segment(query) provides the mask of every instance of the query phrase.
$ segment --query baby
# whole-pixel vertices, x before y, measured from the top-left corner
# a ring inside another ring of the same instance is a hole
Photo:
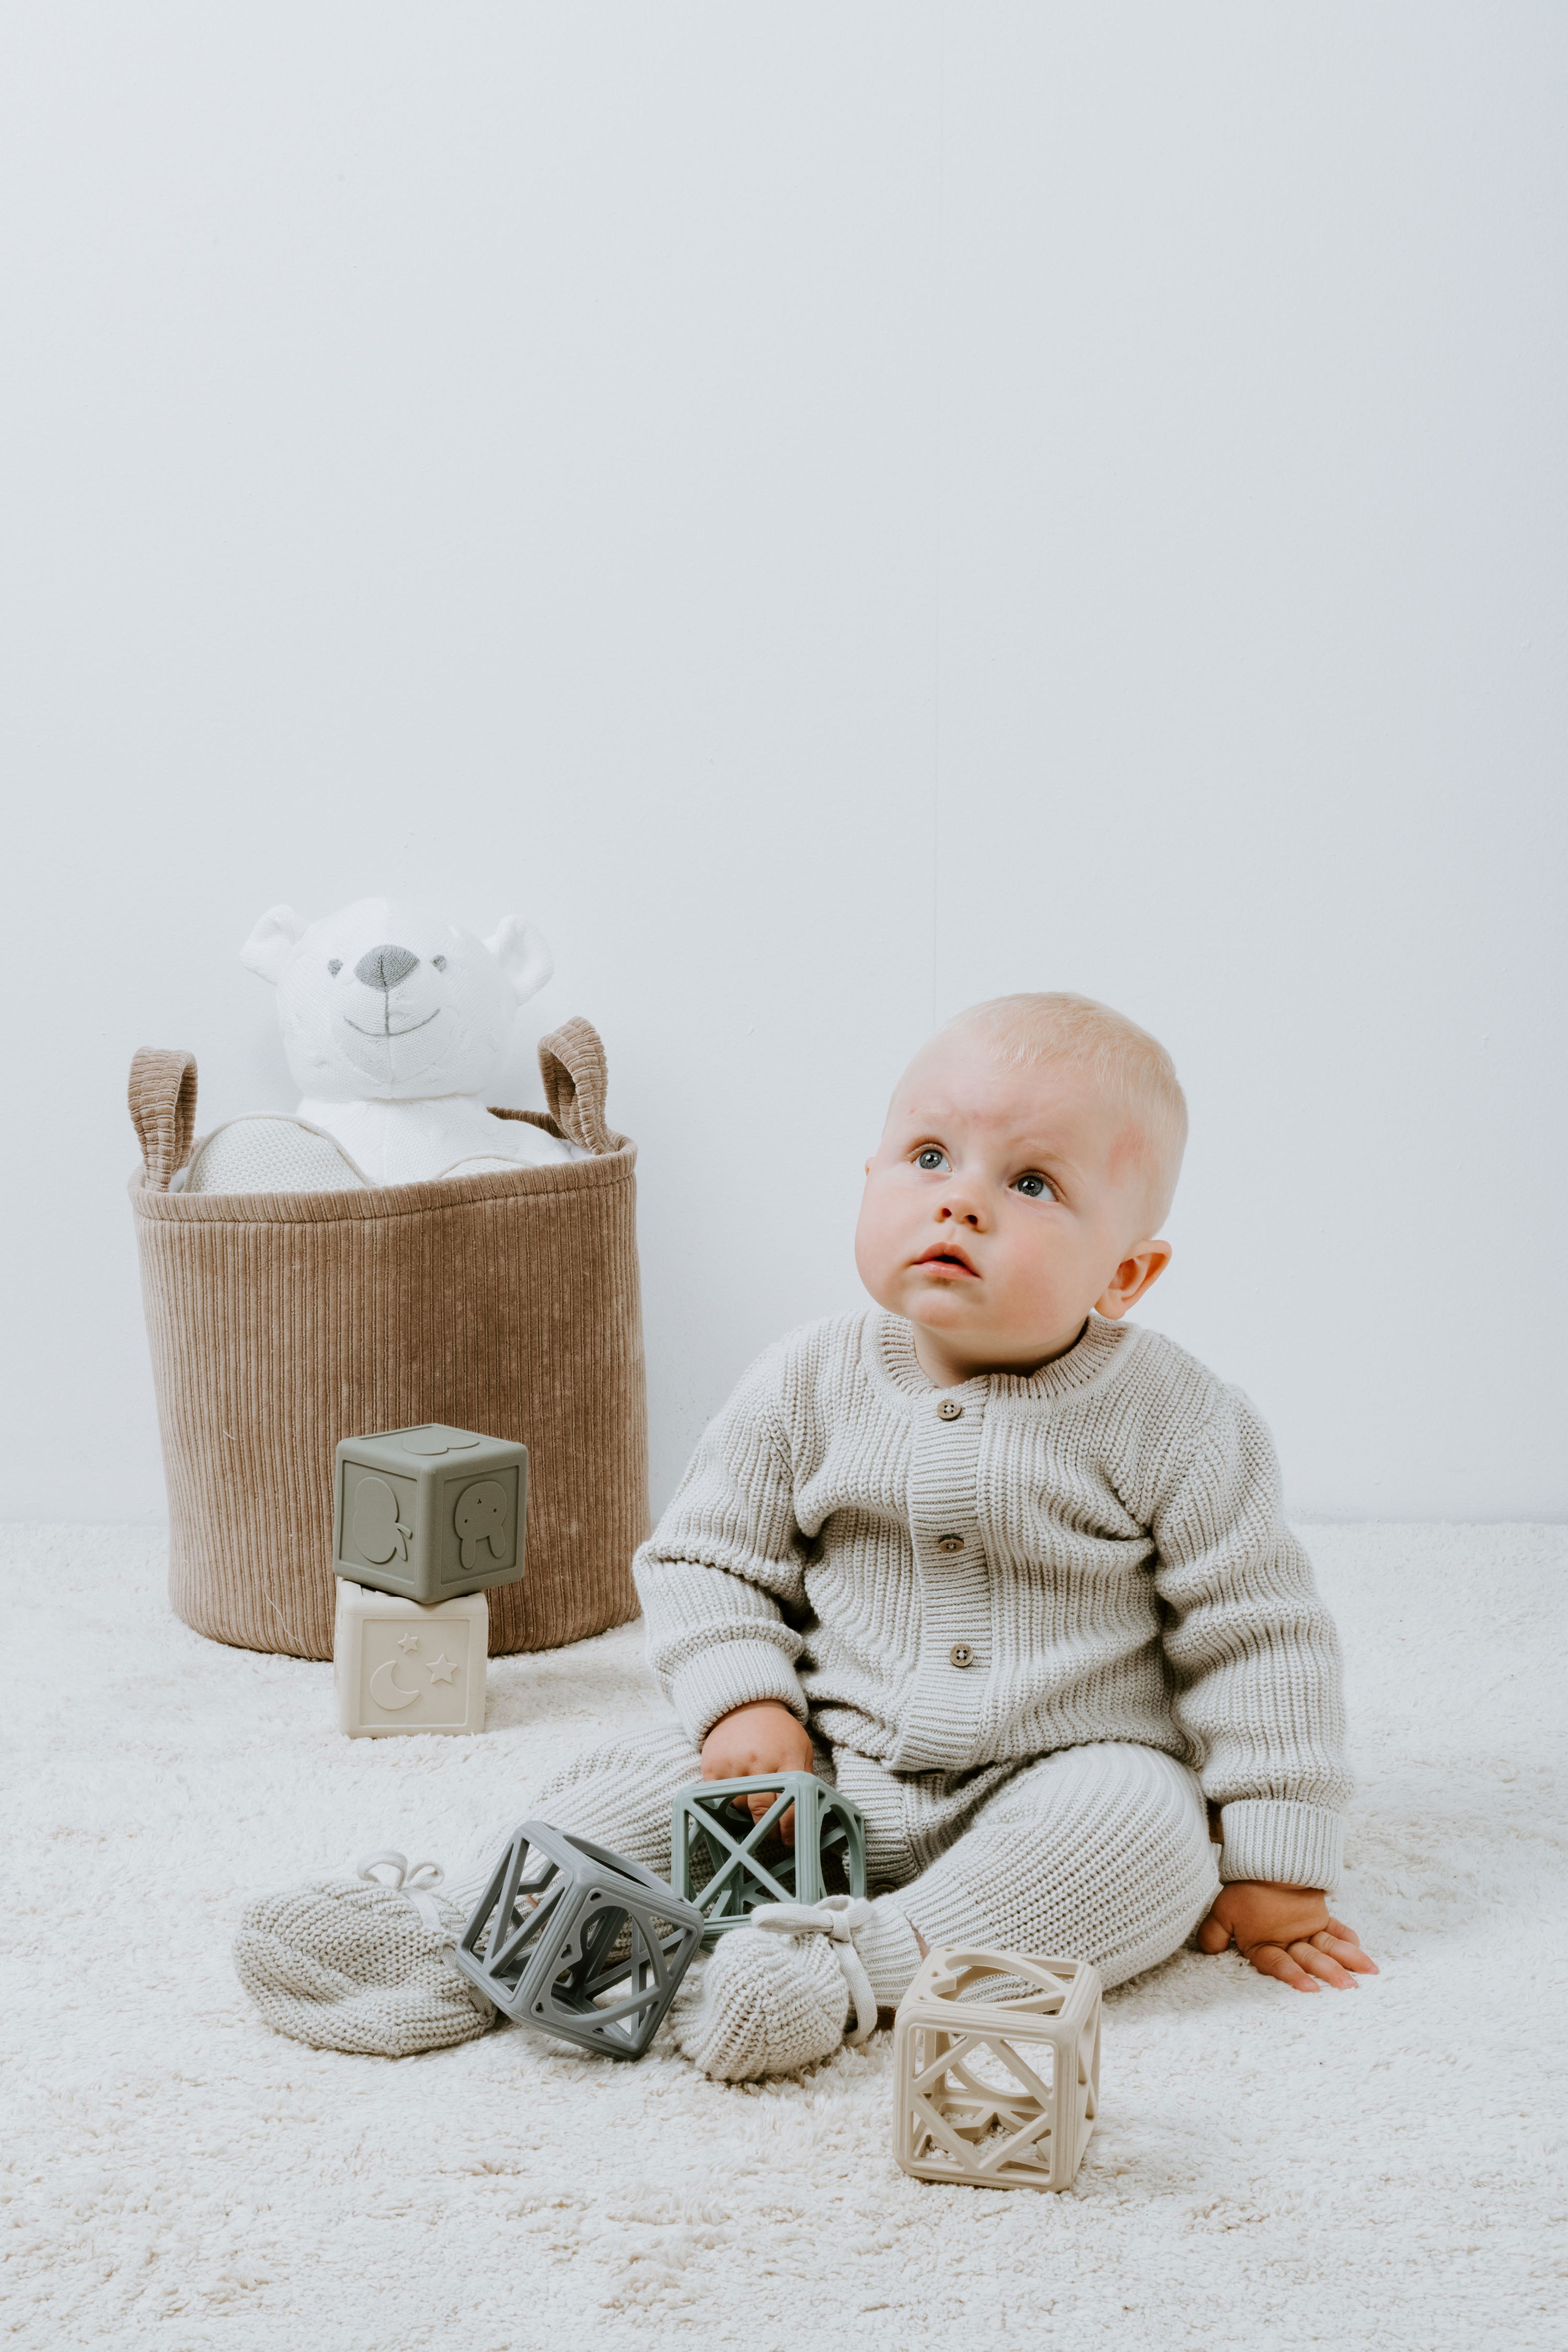
[[[586,1753],[540,1793],[534,1813],[669,1874],[671,1799],[691,1780],[816,1769],[866,1816],[870,1902],[728,1932],[674,2013],[679,2047],[708,2074],[730,2080],[791,2073],[822,2059],[898,2002],[930,1945],[1077,1956],[1113,1986],[1196,1939],[1303,1990],[1348,1986],[1374,1965],[1325,1903],[1340,1870],[1345,1772],[1337,1641],[1301,1549],[1283,1524],[1271,1441],[1250,1404],[1169,1340],[1124,1320],[1172,1256],[1160,1234],[1185,1143],[1186,1107],[1168,1054],[1131,1021],[1082,996],[1038,993],[977,1005],[938,1032],[900,1080],[866,1181],[856,1261],[877,1309],[808,1326],[764,1352],[702,1439],[679,1493],[636,1563],[652,1664],[677,1722]]]

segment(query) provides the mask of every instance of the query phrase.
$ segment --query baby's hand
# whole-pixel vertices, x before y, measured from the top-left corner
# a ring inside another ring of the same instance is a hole
[[[814,1754],[810,1735],[791,1710],[777,1702],[746,1704],[721,1718],[709,1732],[700,1749],[704,1780],[724,1780],[814,1769]],[[763,1791],[739,1800],[755,1821],[761,1819],[773,1801]],[[779,1825],[785,1844],[794,1843],[793,1806]]]
[[[1355,1985],[1355,1972],[1378,1973],[1375,1963],[1363,1951],[1353,1929],[1329,1916],[1324,1895],[1320,1891],[1257,1882],[1236,1882],[1225,1886],[1197,1933],[1200,1948],[1210,1955],[1225,1951],[1232,1942],[1255,1969],[1304,1991],[1316,1991],[1323,1982],[1343,1990]]]

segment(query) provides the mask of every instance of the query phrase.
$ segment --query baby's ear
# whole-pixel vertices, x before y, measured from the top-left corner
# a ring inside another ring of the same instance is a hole
[[[505,970],[520,1004],[542,989],[552,977],[553,967],[552,953],[536,928],[509,915],[484,943]]]
[[[288,905],[278,905],[268,910],[259,919],[239,951],[242,963],[249,970],[276,985],[289,956],[310,926],[307,919]]]

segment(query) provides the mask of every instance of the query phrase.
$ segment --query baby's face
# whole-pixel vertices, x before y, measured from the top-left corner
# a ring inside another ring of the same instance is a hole
[[[1148,1174],[1135,1125],[1085,1074],[1058,1064],[1020,1070],[994,1058],[981,1037],[961,1032],[934,1039],[900,1079],[879,1149],[869,1163],[857,1236],[857,1262],[863,1282],[879,1304],[913,1323],[921,1363],[941,1382],[991,1370],[1027,1372],[1074,1344],[1091,1308],[1121,1316],[1156,1277],[1170,1255],[1169,1244],[1147,1238]]]

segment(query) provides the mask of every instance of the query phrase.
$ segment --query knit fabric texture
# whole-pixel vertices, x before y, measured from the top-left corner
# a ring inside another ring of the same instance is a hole
[[[494,2021],[493,2013],[479,2006],[464,1980],[444,1957],[453,1931],[461,1931],[465,1915],[452,1903],[437,1903],[446,1930],[429,1926],[406,1894],[347,1874],[320,1878],[294,1890],[252,1901],[244,1911],[235,1947],[236,1970],[269,2025],[309,2046],[397,2058],[476,2038]]]
[[[186,1192],[247,1193],[289,1190],[349,1191],[363,1187],[367,1181],[331,1135],[296,1118],[251,1114],[230,1120],[196,1143],[180,1191]]]
[[[1201,1790],[1191,1769],[1160,1751],[1113,1741],[961,1774],[899,1775],[846,1748],[822,1754],[817,1768],[855,1801],[865,1817],[870,1901],[853,1943],[879,2008],[894,2008],[920,1967],[920,1943],[1065,1955],[1090,1961],[1110,1986],[1158,1963],[1180,1947],[1210,1906],[1218,1885]],[[513,1828],[498,1828],[480,1858],[447,1880],[438,1903],[446,1935],[432,1931],[405,1895],[360,1878],[328,1878],[248,1906],[236,1947],[237,1972],[272,2025],[314,2046],[395,2056],[470,2037],[480,2029],[442,1951],[479,1900]],[[827,2055],[842,2040],[850,2002],[842,1965],[822,1937],[733,1929],[684,1990],[671,2018],[680,2048],[709,2074],[733,2081],[795,2073]],[[672,1724],[582,1753],[555,1773],[527,1811],[669,1876],[673,1796],[700,1775],[700,1758]]]
[[[826,1940],[817,1936],[784,1936],[747,1927],[724,1935],[690,1988],[678,1996],[671,2021],[679,2048],[704,2073],[719,2080],[745,2081],[796,2073],[831,2054],[842,2042],[850,2000],[845,1976]]]
[[[342,1438],[436,1421],[526,1443],[531,1450],[526,1575],[490,1595],[490,1654],[555,1647],[602,1632],[637,1613],[630,1556],[647,1530],[645,1381],[635,1219],[635,1146],[604,1123],[604,1050],[589,1024],[574,1019],[542,1041],[538,1052],[552,1117],[500,1112],[583,1147],[573,1161],[416,1184],[297,1192],[173,1192],[169,1183],[192,1151],[196,1073],[190,1055],[144,1049],[132,1065],[130,1103],[145,1159],[131,1187],[169,1499],[171,1601],[196,1632],[245,1647],[331,1657],[335,1600],[331,1542],[335,1444]]]
[[[810,1326],[765,1351],[703,1437],[678,1495],[635,1564],[653,1667],[695,1747],[721,1716],[748,1702],[774,1699],[811,1722],[816,1736],[903,1775],[959,1774],[1110,1740],[1158,1750],[1194,1767],[1224,1824],[1222,1877],[1331,1887],[1342,1865],[1341,1812],[1349,1792],[1337,1639],[1301,1547],[1283,1523],[1273,1445],[1249,1401],[1160,1334],[1094,1317],[1076,1347],[1030,1378],[988,1376],[937,1391],[919,1366],[910,1324],[879,1310]]]
[[[854,1937],[879,2007],[894,2008],[919,1969],[918,1931],[929,1946],[966,1946],[1076,1958],[1092,1964],[1109,1988],[1158,1964],[1180,1948],[1213,1904],[1219,1884],[1202,1791],[1193,1769],[1162,1750],[1108,1741],[964,1773],[903,1776],[842,1746],[818,1757],[816,1769],[856,1803],[865,1819],[870,1918]],[[670,1874],[673,1796],[701,1776],[700,1758],[679,1727],[671,1725],[587,1749],[558,1770],[537,1795],[533,1810],[556,1825],[628,1855],[662,1877]]]

